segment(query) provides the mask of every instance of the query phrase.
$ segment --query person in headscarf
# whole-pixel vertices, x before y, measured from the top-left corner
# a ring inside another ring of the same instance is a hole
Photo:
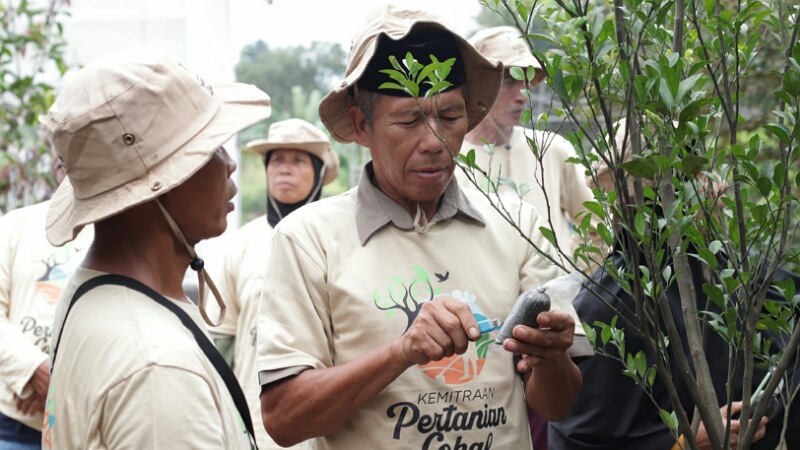
[[[219,287],[222,296],[229,304],[222,326],[212,329],[216,344],[224,353],[244,391],[253,417],[262,417],[259,399],[260,388],[256,374],[256,328],[257,310],[267,266],[266,252],[273,234],[273,228],[284,218],[302,206],[320,199],[323,186],[335,180],[339,171],[339,161],[325,132],[306,121],[294,118],[273,123],[269,128],[267,139],[258,139],[247,143],[247,148],[262,155],[267,177],[267,213],[247,223],[231,237],[232,241],[226,247]],[[261,425],[256,430],[256,439],[260,449],[279,449]]]

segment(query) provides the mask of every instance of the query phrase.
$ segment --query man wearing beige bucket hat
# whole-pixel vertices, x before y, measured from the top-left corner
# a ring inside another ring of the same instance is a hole
[[[533,188],[521,198],[535,207],[543,217],[543,226],[552,229],[562,250],[571,256],[579,244],[578,237],[570,231],[570,221],[576,223],[580,220],[579,214],[585,211],[584,202],[593,200],[592,192],[586,184],[580,166],[566,162],[576,154],[573,146],[563,137],[551,132],[526,129],[520,125],[520,118],[528,103],[524,83],[511,77],[508,69],[515,67],[536,69],[530,88],[544,80],[545,73],[539,62],[531,53],[518,30],[510,26],[498,26],[479,31],[469,40],[482,55],[490,59],[501,61],[506,69],[501,90],[490,112],[482,122],[466,136],[462,149],[462,154],[475,148],[475,161],[484,170],[491,170],[491,178],[496,183],[499,176],[510,178],[518,185],[525,183]],[[463,171],[459,170],[455,172],[462,186],[474,187]],[[541,161],[537,160],[528,143],[528,139],[533,139],[541,153]],[[486,180],[476,172],[479,189],[486,190]],[[491,155],[483,149],[485,141],[495,147]]]
[[[185,66],[175,55],[158,46],[142,45],[120,49],[89,64],[65,87],[43,121],[68,175],[51,201],[45,231],[51,243],[59,246],[73,239],[83,226],[94,223],[95,235],[82,266],[75,271],[57,306],[54,324],[50,388],[45,409],[44,447],[58,449],[187,448],[255,449],[249,410],[238,383],[202,328],[202,321],[211,322],[204,309],[203,292],[207,284],[219,304],[224,305],[193,245],[224,232],[236,187],[230,177],[236,166],[222,146],[240,130],[270,116],[269,96],[250,85],[211,86]],[[189,301],[181,284],[187,266],[199,273],[200,309]]]
[[[466,132],[478,124],[493,103],[501,82],[502,68],[481,57],[471,45],[427,13],[386,7],[371,14],[353,40],[345,80],[320,102],[320,116],[333,137],[342,142],[356,141],[370,149],[373,161],[365,166],[360,185],[344,194],[307,205],[282,221],[276,228],[269,254],[258,326],[258,365],[264,425],[276,441],[285,446],[313,438],[313,449],[414,448],[530,449],[525,406],[526,401],[548,418],[558,419],[567,413],[582,382],[578,370],[568,355],[576,319],[569,303],[554,300],[553,310],[539,317],[546,331],[520,326],[498,351],[487,351],[496,337],[479,331],[479,321],[507,315],[520,292],[556,277],[559,271],[523,241],[478,192],[465,193],[453,179],[454,157]],[[446,78],[453,87],[426,99],[410,97],[399,91],[380,89],[390,78],[380,71],[390,67],[389,55],[403,61],[408,51],[424,65],[435,56],[440,62],[456,58]],[[531,207],[517,203],[522,229],[547,251],[546,240],[536,230],[541,221]]]
[[[335,180],[339,171],[339,160],[324,132],[305,120],[295,118],[271,123],[267,139],[259,139],[248,142],[247,148],[262,155],[267,175],[267,214],[250,221],[234,234],[226,247],[219,285],[220,294],[229,302],[223,323],[213,330],[215,341],[221,348],[232,348],[232,369],[241,384],[251,410],[251,418],[261,418],[261,411],[259,399],[260,387],[256,375],[256,328],[257,310],[263,286],[264,275],[267,271],[266,254],[273,232],[273,228],[281,219],[304,205],[319,200],[322,186]],[[263,426],[259,424],[255,429],[258,446],[261,450],[279,448],[268,435]]]

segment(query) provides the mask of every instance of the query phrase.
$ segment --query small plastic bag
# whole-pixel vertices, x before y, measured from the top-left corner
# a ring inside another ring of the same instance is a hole
[[[570,303],[577,294],[581,286],[583,276],[577,272],[551,280],[541,287],[527,290],[518,297],[498,333],[494,344],[501,346],[504,340],[513,337],[512,333],[514,326],[523,325],[533,328],[539,328],[537,318],[540,313],[551,309],[551,296],[563,302]]]

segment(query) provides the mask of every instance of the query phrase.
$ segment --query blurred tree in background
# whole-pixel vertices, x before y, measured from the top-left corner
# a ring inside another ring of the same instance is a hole
[[[68,14],[69,0],[51,0],[38,3],[35,7],[25,0],[18,1],[4,0],[0,5],[0,21],[2,25],[0,37],[0,216],[6,211],[48,199],[56,185],[50,173],[50,158],[43,132],[38,125],[38,116],[46,113],[55,98],[53,87],[45,81],[57,74],[63,76],[68,69],[64,61],[63,48],[65,44],[62,33],[61,19]]]

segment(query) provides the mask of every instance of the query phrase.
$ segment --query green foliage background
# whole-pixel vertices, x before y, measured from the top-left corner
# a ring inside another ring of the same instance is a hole
[[[292,118],[301,118],[326,131],[318,116],[318,105],[324,94],[328,92],[345,72],[347,55],[339,44],[324,42],[312,42],[309,46],[271,47],[263,40],[245,46],[241,53],[241,58],[235,69],[237,81],[255,85],[269,94],[272,100],[273,111],[271,118],[240,132],[239,139],[242,150],[240,187],[242,224],[265,213],[266,197],[266,181],[263,163],[259,155],[246,150],[244,145],[252,139],[267,138],[269,125],[277,121]],[[335,195],[346,191],[353,183],[352,167],[360,167],[365,154],[359,146],[352,144],[347,145],[332,141],[332,145],[340,160],[340,171],[337,179],[323,189],[323,196]]]

